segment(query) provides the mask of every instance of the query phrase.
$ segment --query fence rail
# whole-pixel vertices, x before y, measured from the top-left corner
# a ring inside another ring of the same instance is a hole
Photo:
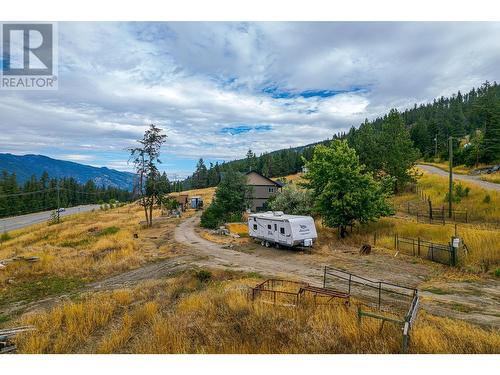
[[[398,314],[403,318],[402,313],[406,313],[408,307],[416,292],[416,289],[382,281],[373,280],[331,267],[325,267],[323,286],[325,288],[332,288],[346,293],[370,306],[378,308],[380,310]]]
[[[440,224],[445,225],[447,222],[458,223],[456,222],[469,223],[469,215],[467,210],[459,210],[453,209],[451,217],[449,217],[449,211],[443,206],[439,208],[433,208],[432,203],[425,202],[414,203],[410,201],[399,206],[401,211],[405,212],[409,215],[417,216],[417,222],[433,224]]]
[[[402,352],[407,354],[409,347],[411,329],[415,321],[419,305],[419,299],[418,290],[413,288],[382,281],[373,280],[331,267],[325,266],[323,288],[334,287],[335,291],[343,289],[359,302],[368,306],[377,307],[380,312],[390,312],[390,314],[363,311],[362,307],[358,305],[358,318],[361,323],[362,317],[367,317],[382,320],[382,329],[384,322],[389,322],[400,325],[402,332]]]

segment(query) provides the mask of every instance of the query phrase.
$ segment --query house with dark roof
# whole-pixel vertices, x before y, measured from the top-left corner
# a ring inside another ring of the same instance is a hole
[[[246,173],[247,185],[251,187],[251,191],[249,199],[250,207],[251,211],[255,212],[260,211],[264,209],[264,205],[270,197],[278,193],[283,186],[281,182],[272,180],[255,171],[251,171]]]

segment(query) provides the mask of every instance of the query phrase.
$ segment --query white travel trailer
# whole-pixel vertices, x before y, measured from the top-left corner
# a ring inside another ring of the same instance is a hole
[[[287,215],[280,211],[270,211],[263,213],[249,214],[248,223],[249,236],[261,240],[263,245],[268,247],[272,245],[280,245],[292,247],[295,246],[304,246],[308,247],[312,246],[313,242],[317,237],[317,234],[313,218],[309,216]]]

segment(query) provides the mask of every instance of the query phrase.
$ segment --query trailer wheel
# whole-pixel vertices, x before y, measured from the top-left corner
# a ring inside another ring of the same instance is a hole
[[[265,241],[265,247],[268,247],[268,249],[271,245],[269,241]]]
[[[275,246],[276,249],[280,249],[280,244],[278,243],[276,243]]]
[[[266,241],[262,240],[261,242],[261,246],[265,246]]]

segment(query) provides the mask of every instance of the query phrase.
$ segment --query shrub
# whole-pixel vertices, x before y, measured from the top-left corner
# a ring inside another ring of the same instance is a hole
[[[495,277],[500,277],[500,268],[497,268],[495,271]]]
[[[487,193],[483,200],[483,203],[488,204],[491,202],[491,196],[488,194]]]
[[[454,184],[453,189],[454,190],[452,200],[455,203],[460,203],[462,199],[463,198],[468,197],[470,192],[470,188],[469,187],[465,187],[461,184]],[[449,199],[449,193],[445,193],[445,201],[447,202]]]
[[[268,208],[273,211],[282,211],[287,214],[298,215],[312,215],[314,203],[311,193],[307,190],[300,190],[291,185],[284,188],[281,194],[275,195],[268,200]]]
[[[205,228],[214,229],[221,225],[224,221],[222,217],[222,213],[220,208],[215,204],[213,203],[202,213],[201,218],[200,225]]]
[[[0,243],[3,242],[7,241],[13,238],[8,234],[10,233],[6,232],[5,232],[0,235]]]
[[[242,214],[247,206],[248,189],[245,176],[235,171],[228,171],[218,186],[216,192],[215,197],[212,203],[203,213],[201,219],[201,226],[208,228],[215,228],[225,222],[230,221],[240,221]]]
[[[56,210],[55,210],[51,212],[51,216],[50,216],[48,224],[50,225],[54,225],[59,223],[60,221],[59,215]]]
[[[198,270],[195,275],[196,279],[203,283],[206,282],[207,282],[211,279],[212,275],[213,274],[209,271],[205,270]]]

